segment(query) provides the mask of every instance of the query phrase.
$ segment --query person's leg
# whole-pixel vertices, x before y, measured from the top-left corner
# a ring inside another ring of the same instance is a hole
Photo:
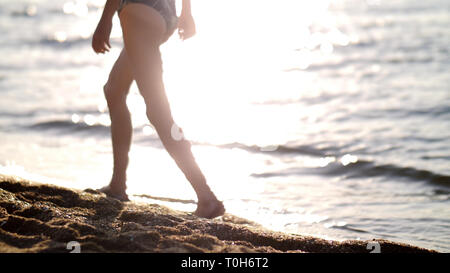
[[[195,213],[199,216],[210,218],[218,216],[224,213],[223,205],[217,199],[208,186],[205,178],[197,164],[191,150],[190,142],[185,139],[174,139],[171,134],[172,128],[175,124],[171,113],[170,106],[165,91],[163,82],[161,57],[159,47],[162,41],[164,41],[166,32],[166,24],[162,16],[153,8],[140,4],[129,3],[123,8],[119,16],[122,28],[125,47],[138,88],[144,99],[147,107],[147,115],[149,120],[155,128],[164,146],[194,188],[198,198],[198,207]]]
[[[130,149],[132,134],[131,116],[126,103],[126,99],[133,79],[131,69],[125,49],[122,49],[121,53],[114,65],[111,71],[107,82],[104,86],[104,94],[108,105],[111,122],[111,134],[114,164],[112,177],[109,186],[101,190],[109,195],[121,197],[126,201],[127,197],[125,193],[126,187],[126,171],[128,164],[128,153]]]

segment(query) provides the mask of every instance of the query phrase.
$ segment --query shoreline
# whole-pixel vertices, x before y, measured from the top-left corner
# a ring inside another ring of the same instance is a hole
[[[192,213],[173,210],[162,205],[133,202],[121,202],[92,189],[79,190],[35,182],[16,177],[0,175],[0,252],[21,252],[25,253],[50,252],[70,252],[69,242],[78,242],[81,252],[144,252],[167,253],[368,253],[373,250],[367,244],[380,245],[380,253],[430,253],[436,251],[401,243],[380,239],[369,241],[350,240],[342,241],[334,241],[313,237],[270,231],[251,221],[228,214],[212,220],[196,217]]]

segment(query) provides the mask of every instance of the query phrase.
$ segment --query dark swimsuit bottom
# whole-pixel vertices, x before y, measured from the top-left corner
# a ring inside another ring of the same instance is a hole
[[[125,5],[129,3],[139,3],[147,5],[153,8],[159,12],[166,21],[167,29],[168,33],[172,34],[176,28],[178,19],[176,13],[175,0],[120,0],[118,11],[117,9],[118,15]]]

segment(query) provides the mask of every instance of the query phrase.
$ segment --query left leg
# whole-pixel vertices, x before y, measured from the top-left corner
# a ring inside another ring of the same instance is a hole
[[[132,72],[125,49],[122,49],[121,53],[110,72],[107,83],[104,86],[104,94],[107,101],[111,122],[111,138],[112,142],[114,166],[113,170],[113,174],[109,185],[99,190],[109,195],[117,197],[122,200],[127,200],[126,189],[126,172],[129,160],[128,155],[130,148],[132,137],[132,126],[130,113],[126,103],[126,99],[133,80]]]

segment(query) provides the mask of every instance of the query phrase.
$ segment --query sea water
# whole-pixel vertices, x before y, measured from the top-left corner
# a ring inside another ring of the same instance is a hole
[[[450,20],[450,1],[446,0],[340,0],[334,1],[268,0],[192,0],[198,35],[188,41],[180,41],[176,34],[162,47],[165,85],[175,120],[193,144],[192,150],[211,187],[224,202],[228,212],[257,222],[270,229],[337,240],[382,238],[446,252],[450,251]],[[119,18],[114,17],[110,53],[103,55],[93,53],[91,40],[105,1],[22,0],[0,1],[0,172],[74,188],[98,188],[107,184],[111,176],[112,160],[108,110],[102,91],[110,70],[123,46]],[[194,210],[196,197],[191,187],[163,147],[155,131],[145,116],[145,105],[134,82],[127,100],[133,119],[133,137],[128,174],[128,192],[134,201],[159,203],[185,211]]]

